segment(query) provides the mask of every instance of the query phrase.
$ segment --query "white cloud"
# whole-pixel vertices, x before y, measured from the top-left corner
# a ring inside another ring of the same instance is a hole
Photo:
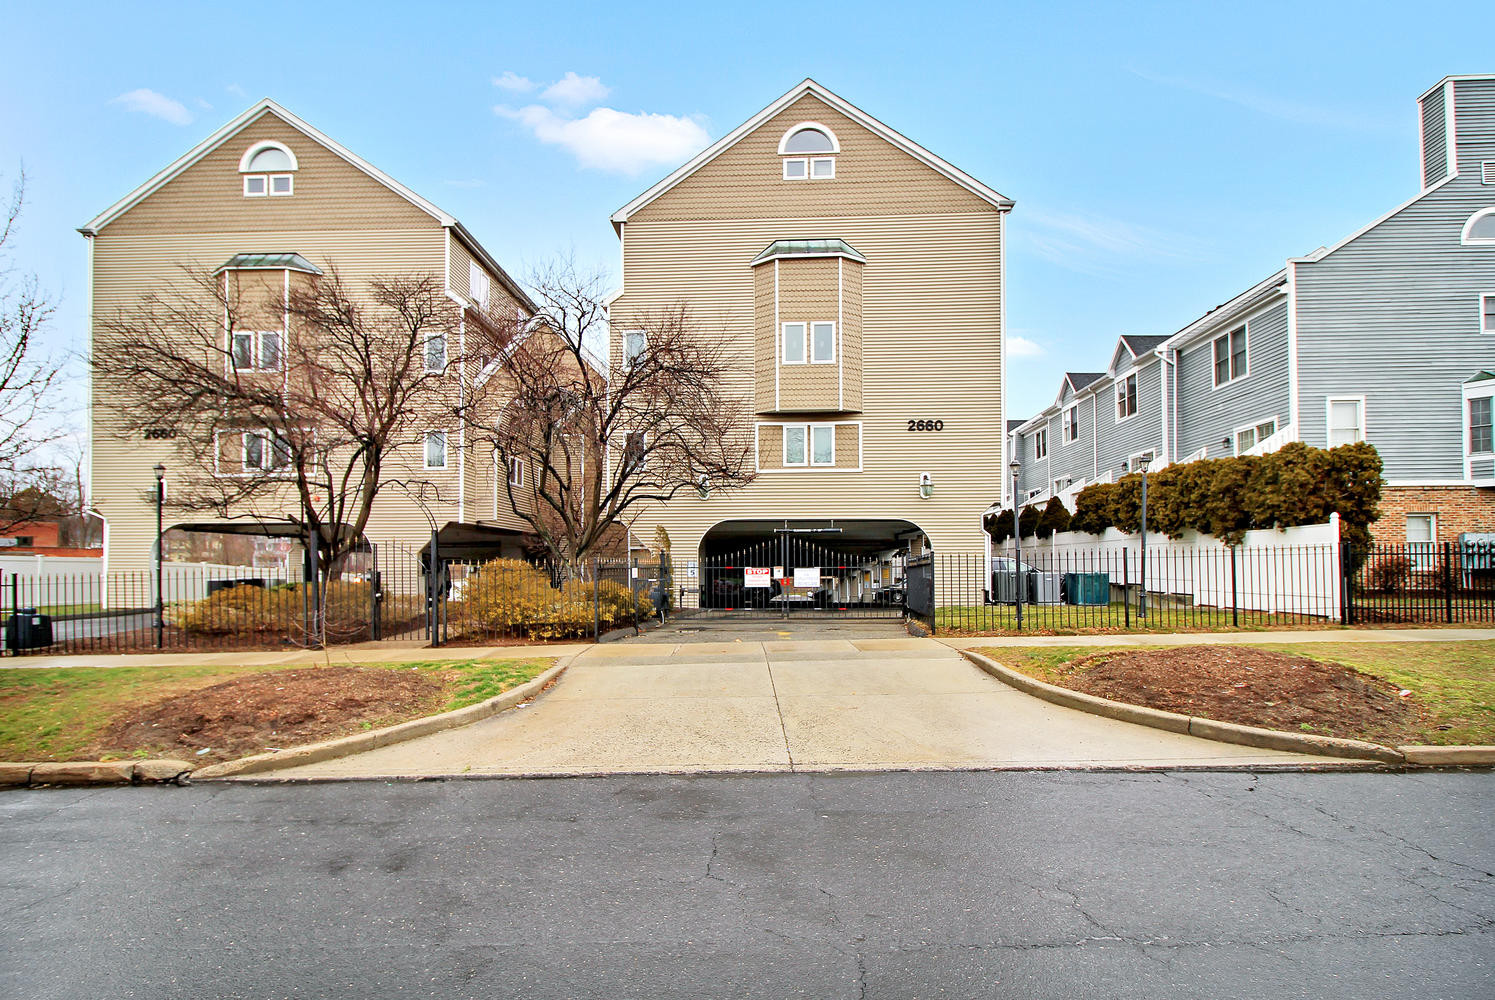
[[[1012,335],[1007,338],[1007,351],[1009,356],[1015,358],[1031,358],[1040,356],[1045,353],[1041,345],[1032,340],[1021,336]]]
[[[494,113],[522,123],[543,143],[562,146],[572,153],[583,167],[634,174],[650,166],[679,164],[707,145],[710,137],[704,128],[692,118],[650,113],[627,113],[604,107],[594,109],[583,118],[566,118],[541,105],[531,105],[519,109],[497,106]]]
[[[213,105],[201,97],[195,98],[195,103],[200,110],[212,110]]]
[[[594,76],[584,77],[578,75],[574,72],[568,71],[561,80],[547,87],[540,95],[542,99],[554,103],[577,106],[592,104],[604,99],[610,92],[610,88],[601,83],[600,79]]]
[[[236,97],[243,98],[247,97],[247,93],[244,87],[236,83],[226,85],[225,90],[232,95]]]
[[[1030,208],[1014,226],[1014,238],[1030,247],[1039,257],[1080,272],[1095,275],[1112,274],[1147,257],[1173,257],[1202,253],[1198,241],[1179,235],[1095,214],[1056,214]]]
[[[153,116],[179,126],[190,124],[194,118],[193,114],[180,102],[149,89],[142,88],[119,95],[108,103],[117,104],[129,111],[138,112]]]
[[[520,76],[511,71],[506,71],[500,76],[492,78],[492,84],[496,87],[514,92],[528,92],[534,90],[537,84],[525,77]]]

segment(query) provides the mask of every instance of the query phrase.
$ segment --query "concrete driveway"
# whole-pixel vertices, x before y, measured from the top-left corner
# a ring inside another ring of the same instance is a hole
[[[925,639],[890,637],[812,640],[632,642],[594,647],[579,655],[553,689],[529,705],[469,726],[342,759],[276,772],[285,778],[462,775],[552,775],[734,771],[878,770],[1026,767],[1151,767],[1304,763],[1316,758],[1223,744],[1104,719],[1039,701],[994,680],[941,643]]]

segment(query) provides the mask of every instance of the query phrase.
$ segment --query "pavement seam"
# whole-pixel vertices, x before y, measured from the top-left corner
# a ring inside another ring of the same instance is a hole
[[[760,644],[763,654],[765,666],[767,670],[784,741],[786,756],[791,773],[795,771],[796,767],[791,748],[782,706],[777,690],[772,668],[771,658],[765,644]]]

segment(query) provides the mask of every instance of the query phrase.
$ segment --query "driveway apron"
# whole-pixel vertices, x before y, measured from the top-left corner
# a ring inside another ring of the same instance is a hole
[[[858,770],[945,769],[1023,767],[1152,767],[1307,763],[1316,758],[1224,744],[1105,719],[1040,701],[998,682],[937,641],[902,637],[795,640],[620,643],[594,647],[577,657],[552,690],[530,704],[472,725],[344,758],[277,772],[287,778]]]

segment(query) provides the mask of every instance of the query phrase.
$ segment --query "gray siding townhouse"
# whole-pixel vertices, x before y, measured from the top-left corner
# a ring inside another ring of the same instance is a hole
[[[1066,373],[1054,403],[1011,433],[1023,463],[1019,491],[1024,502],[1042,502],[1054,494],[1070,502],[1079,488],[1135,470],[1137,457],[1150,451],[1154,467],[1209,457],[1264,453],[1296,439],[1321,448],[1366,439],[1380,452],[1388,485],[1374,532],[1380,541],[1443,542],[1467,531],[1495,531],[1495,458],[1491,414],[1495,388],[1495,75],[1447,77],[1420,97],[1421,189],[1412,199],[1332,246],[1287,261],[1283,269],[1199,317],[1169,337],[1121,337],[1105,374]]]

